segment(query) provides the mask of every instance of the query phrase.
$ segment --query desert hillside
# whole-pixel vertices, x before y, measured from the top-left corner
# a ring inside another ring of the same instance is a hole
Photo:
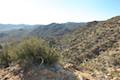
[[[91,71],[95,72],[96,74],[100,72],[102,77],[102,75],[104,76],[108,74],[109,74],[113,77],[118,76],[116,77],[120,77],[120,58],[120,16],[116,16],[108,20],[99,22],[95,21],[93,22],[89,22],[87,26],[83,28],[79,28],[81,29],[75,31],[69,35],[67,35],[63,38],[61,42],[62,42],[64,48],[63,50],[65,51],[61,51],[64,53],[62,53],[66,59],[67,62],[69,62],[73,63],[77,65],[80,65],[85,67]],[[112,70],[113,68],[113,73],[111,70],[110,72],[110,68]],[[107,80],[107,79],[108,78],[104,79]],[[104,80],[103,78],[102,80]]]
[[[105,21],[95,21],[86,23],[83,27],[79,27],[70,32],[66,34],[62,35],[62,37],[56,39],[54,44],[50,43],[45,40],[37,38],[30,38],[16,42],[9,43],[6,47],[4,44],[3,48],[1,45],[1,49],[0,54],[1,52],[0,59],[1,66],[0,73],[0,79],[3,80],[120,80],[120,16],[117,16],[112,18]]]

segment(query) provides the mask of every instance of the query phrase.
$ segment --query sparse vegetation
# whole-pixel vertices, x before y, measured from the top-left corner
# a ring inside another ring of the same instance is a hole
[[[116,16],[118,17],[112,18],[106,21],[98,22],[95,24],[92,22],[88,23],[86,27],[80,29],[73,32],[74,33],[69,34],[62,39],[62,44],[67,45],[69,46],[65,49],[63,49],[63,55],[67,62],[73,63],[80,66],[85,68],[98,77],[99,75],[99,78],[97,79],[104,77],[103,79],[100,80],[106,79],[105,80],[111,77],[111,76],[115,76],[119,77],[118,72],[120,71],[113,71],[113,74],[112,72],[108,70],[110,68],[114,70],[119,69],[120,67],[120,33],[120,25],[119,23],[120,17]],[[106,78],[105,77],[105,76],[109,75],[109,74],[111,75]],[[67,40],[69,41],[66,41]]]

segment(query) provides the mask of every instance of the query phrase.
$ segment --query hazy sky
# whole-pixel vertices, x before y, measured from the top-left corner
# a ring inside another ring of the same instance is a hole
[[[67,22],[84,22],[96,20],[104,20],[114,16],[120,15],[120,0],[0,0],[0,23],[4,23],[19,24],[46,24],[54,22],[60,22],[58,23]]]

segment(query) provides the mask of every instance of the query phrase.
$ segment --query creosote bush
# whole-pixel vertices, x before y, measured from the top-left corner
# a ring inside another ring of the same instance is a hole
[[[50,47],[45,40],[37,38],[28,38],[30,39],[25,39],[22,41],[16,44],[17,43],[8,46],[8,47],[4,49],[4,53],[8,56],[4,58],[8,59],[6,58],[9,57],[9,62],[15,63],[19,63],[17,62],[24,64],[22,63],[27,64],[41,64],[50,65],[56,63],[58,60],[58,54],[56,50],[52,48],[50,48]],[[6,59],[1,60],[3,61]]]

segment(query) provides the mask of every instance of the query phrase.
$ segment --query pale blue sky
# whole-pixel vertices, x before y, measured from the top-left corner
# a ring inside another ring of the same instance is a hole
[[[2,23],[9,24],[7,23],[16,24],[48,24],[54,22],[62,23],[67,22],[84,22],[96,20],[105,20],[114,16],[116,16],[120,15],[120,0],[0,0],[0,23]]]

